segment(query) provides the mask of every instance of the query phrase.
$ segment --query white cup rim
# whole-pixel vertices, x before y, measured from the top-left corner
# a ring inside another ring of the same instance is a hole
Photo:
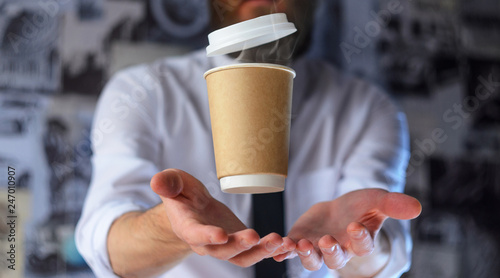
[[[268,63],[241,63],[237,64],[222,66],[211,69],[204,73],[204,78],[206,79],[208,75],[212,74],[212,73],[224,70],[242,68],[268,68],[282,70],[286,71],[292,74],[294,79],[296,76],[296,72],[291,68],[286,66]]]
[[[241,194],[250,193],[248,194],[271,193],[284,191],[285,186],[285,182],[286,176],[275,174],[251,174],[247,175],[237,175],[224,177],[220,179],[221,190],[226,193]]]

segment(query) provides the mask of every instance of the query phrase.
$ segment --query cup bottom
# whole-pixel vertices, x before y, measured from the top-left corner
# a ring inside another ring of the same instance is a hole
[[[221,188],[223,192],[227,193],[238,194],[248,194],[271,193],[284,191],[285,185],[285,176],[280,175],[266,174],[252,174],[250,175],[242,175],[228,176],[220,179]]]

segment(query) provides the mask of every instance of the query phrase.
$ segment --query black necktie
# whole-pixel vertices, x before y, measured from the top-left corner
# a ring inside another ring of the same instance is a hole
[[[253,217],[254,228],[262,238],[272,232],[275,232],[284,237],[284,207],[283,192],[278,192],[280,193],[256,194],[252,195]],[[279,263],[272,258],[265,259],[255,265],[255,278],[286,278],[286,266],[285,262]]]

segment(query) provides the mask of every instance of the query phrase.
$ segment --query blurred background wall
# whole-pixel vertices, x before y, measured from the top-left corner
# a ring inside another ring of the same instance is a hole
[[[411,157],[407,174],[407,193],[420,199],[424,206],[423,214],[411,225],[414,238],[413,267],[404,277],[500,277],[500,135],[500,2],[496,0],[407,0],[323,0],[317,14],[312,46],[308,55],[325,59],[347,72],[370,80],[385,88],[398,102],[407,115],[411,138]],[[192,0],[0,0],[0,193],[0,277],[93,277],[75,248],[73,235],[91,175],[89,133],[96,101],[105,83],[116,71],[131,65],[150,62],[163,57],[178,55],[206,46],[208,7],[214,1]],[[16,271],[7,270],[8,230],[4,220],[8,214],[7,171],[8,166],[16,168],[16,213],[18,219]]]

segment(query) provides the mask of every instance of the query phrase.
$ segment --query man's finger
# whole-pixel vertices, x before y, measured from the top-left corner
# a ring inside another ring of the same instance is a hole
[[[328,268],[333,269],[339,269],[345,266],[348,261],[348,256],[337,241],[330,235],[326,235],[321,238],[318,243],[318,247],[319,247],[322,253],[323,259]]]
[[[277,255],[273,257],[274,260],[278,262],[283,262],[284,260],[293,258],[297,256],[296,252],[292,251],[290,252],[289,252]]]
[[[408,195],[400,193],[387,193],[381,197],[379,205],[380,211],[385,215],[391,218],[404,220],[411,219],[415,218],[419,216],[422,210],[422,206],[418,200]]]
[[[153,191],[160,196],[166,198],[174,198],[180,194],[183,190],[184,185],[183,181],[181,177],[177,171],[173,169],[168,169],[154,175],[151,180],[150,185]]]
[[[321,255],[315,250],[313,244],[309,241],[305,239],[301,239],[297,244],[297,246],[296,251],[300,259],[302,264],[306,269],[311,271],[315,271],[320,269],[323,263]]]
[[[353,253],[357,256],[364,256],[369,254],[373,251],[374,247],[374,242],[372,237],[369,231],[364,226],[356,222],[354,222],[349,224],[347,228],[347,232],[349,236],[350,242],[350,248]]]
[[[287,237],[284,237],[282,246],[277,249],[274,253],[269,256],[270,257],[275,257],[282,254],[288,253],[296,249],[296,244],[294,241]]]
[[[213,257],[217,258],[221,260],[227,260],[238,255],[243,252],[250,249],[259,243],[260,239],[259,235],[255,230],[251,229],[246,229],[229,235],[228,240],[225,244],[219,245],[207,245],[205,248],[205,253]]]
[[[184,171],[177,169],[167,169],[154,175],[150,184],[153,191],[161,197],[173,199],[180,195],[196,203],[199,203],[201,208],[211,196],[205,186],[196,178]]]
[[[272,233],[262,238],[260,243],[251,249],[240,254],[230,259],[229,258],[229,262],[242,267],[248,267],[268,257],[272,254],[279,248],[283,245],[283,240],[281,236],[275,233]]]

